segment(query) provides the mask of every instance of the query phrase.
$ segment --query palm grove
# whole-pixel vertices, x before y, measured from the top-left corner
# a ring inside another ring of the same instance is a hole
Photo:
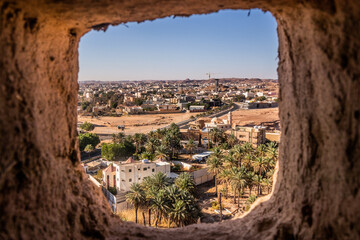
[[[241,145],[234,145],[230,150],[225,150],[220,147],[215,147],[212,154],[207,161],[208,169],[210,171],[214,174],[215,178],[216,193],[218,197],[220,192],[227,198],[229,197],[229,193],[232,192],[233,203],[238,205],[240,208],[240,199],[245,195],[245,190],[249,191],[247,204],[251,204],[256,198],[258,196],[262,195],[265,189],[268,194],[272,186],[273,176],[275,167],[278,157],[278,150],[276,142],[271,142],[266,145],[262,144],[255,148],[250,144],[248,143]],[[219,184],[221,185],[221,189],[219,189]]]
[[[173,222],[178,227],[184,226],[189,224],[196,223],[200,216],[200,209],[194,196],[195,184],[191,176],[187,173],[182,173],[172,184],[171,179],[167,178],[165,174],[161,173],[158,173],[150,177],[146,177],[141,184],[137,183],[133,184],[129,192],[126,196],[126,200],[134,206],[135,214],[135,222],[138,223],[138,213],[139,209],[149,212],[148,217],[148,222],[149,226],[154,225],[156,228],[160,222],[163,221],[167,222],[169,228]],[[144,224],[146,224],[145,215],[144,213],[143,216]],[[153,221],[151,217],[153,213]]]

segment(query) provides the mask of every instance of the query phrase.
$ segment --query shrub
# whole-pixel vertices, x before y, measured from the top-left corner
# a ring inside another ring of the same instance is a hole
[[[95,128],[94,124],[93,124],[89,122],[85,122],[81,124],[80,127],[82,129],[87,131],[91,131]]]
[[[116,187],[109,187],[109,189],[108,189],[110,193],[113,193],[111,194],[115,195],[117,194],[117,190]]]
[[[97,134],[93,133],[84,133],[79,135],[79,145],[80,151],[83,151],[87,145],[91,145],[94,149],[96,146],[96,145],[100,143],[100,139]]]
[[[216,210],[220,210],[220,205],[218,201],[214,201],[210,204],[212,205],[212,209]],[[224,204],[221,204],[221,208],[224,209]]]

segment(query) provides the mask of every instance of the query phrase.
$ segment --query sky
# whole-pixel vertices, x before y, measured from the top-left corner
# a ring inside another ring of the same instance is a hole
[[[277,79],[278,49],[277,23],[271,13],[258,10],[251,10],[250,15],[248,10],[224,10],[219,12],[205,15],[194,15],[187,18],[178,17],[174,18],[170,17],[141,23],[130,23],[109,27],[106,32],[92,30],[81,38],[79,48],[79,81],[90,80],[113,81],[132,80],[182,80],[187,78],[194,79],[207,79],[209,71],[212,78],[238,77],[243,78],[266,78]]]

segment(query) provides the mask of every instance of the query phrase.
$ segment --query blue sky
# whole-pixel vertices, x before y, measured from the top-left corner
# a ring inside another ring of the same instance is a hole
[[[265,13],[259,10],[251,10],[250,17],[247,10],[226,10],[205,15],[195,15],[188,18],[167,18],[139,23],[127,23],[127,27],[123,25],[108,28],[106,32],[91,31],[81,38],[79,49],[79,62],[80,66],[79,81],[88,80],[119,81],[124,80],[180,80],[188,78],[193,79],[206,79],[208,71],[213,73],[212,77],[220,78],[225,77],[240,77],[277,78],[277,60],[278,40],[276,29],[277,25],[275,19],[269,12]]]

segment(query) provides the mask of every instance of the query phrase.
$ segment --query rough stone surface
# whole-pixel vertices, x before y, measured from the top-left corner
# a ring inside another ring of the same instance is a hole
[[[360,239],[360,122],[359,118],[360,112],[360,1],[354,0],[236,0],[121,0],[64,0],[0,1],[0,192],[0,239],[83,239],[87,238],[134,239],[353,239]],[[201,224],[178,229],[164,230],[146,228],[130,223],[124,223],[112,216],[104,198],[87,180],[79,165],[79,155],[76,128],[76,115],[78,60],[78,44],[81,36],[92,29],[105,30],[108,24],[119,24],[131,21],[144,21],[173,15],[182,16],[214,12],[223,9],[240,9],[258,8],[272,12],[278,23],[279,47],[280,117],[283,131],[277,180],[270,198],[259,200],[251,212],[239,219],[216,224]]]

